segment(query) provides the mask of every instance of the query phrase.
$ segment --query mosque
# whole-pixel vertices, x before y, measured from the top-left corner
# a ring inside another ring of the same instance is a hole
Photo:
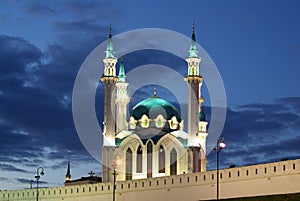
[[[212,200],[216,198],[216,190],[221,199],[253,197],[253,200],[266,200],[264,196],[271,199],[276,195],[282,200],[288,200],[294,198],[298,200],[300,196],[300,159],[292,160],[287,160],[271,163],[229,168],[218,171],[214,170],[206,171],[206,151],[207,123],[202,107],[204,100],[201,94],[202,78],[200,74],[200,66],[201,58],[197,53],[195,32],[193,27],[190,48],[186,60],[187,64],[186,69],[187,74],[184,79],[187,83],[188,97],[188,105],[187,132],[184,131],[184,120],[176,107],[166,100],[161,99],[154,88],[153,96],[141,101],[128,112],[128,105],[130,101],[127,91],[127,86],[125,68],[122,59],[118,62],[114,52],[111,27],[104,61],[104,73],[101,79],[104,85],[104,113],[102,159],[102,178],[98,177],[91,171],[90,176],[75,180],[71,180],[70,163],[68,165],[65,186],[60,186],[48,188],[0,191],[0,201],[28,201],[37,200],[58,201],[62,200],[77,201],[115,200],[148,201],[158,200],[163,201],[179,201]]]
[[[104,73],[100,80],[104,83],[104,127],[103,131],[102,168],[102,176],[103,182],[108,182],[113,181],[113,171],[117,169],[119,174],[116,180],[131,180],[183,174],[188,173],[202,172],[206,171],[206,151],[207,123],[204,112],[202,110],[202,104],[204,100],[201,94],[202,78],[200,74],[200,66],[201,58],[198,54],[196,46],[196,41],[195,32],[193,26],[190,48],[186,60],[187,64],[186,68],[187,74],[184,79],[187,83],[188,97],[188,124],[187,134],[184,130],[184,121],[178,109],[168,101],[161,98],[157,95],[155,88],[153,96],[146,99],[140,102],[128,113],[128,106],[130,99],[127,93],[127,87],[130,83],[126,83],[126,76],[124,64],[121,58],[120,63],[114,55],[111,27],[109,35],[104,61]],[[117,63],[119,63],[118,76],[117,75]]]

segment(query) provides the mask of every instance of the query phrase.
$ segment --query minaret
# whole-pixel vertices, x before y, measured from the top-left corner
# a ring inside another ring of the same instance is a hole
[[[70,161],[68,161],[67,173],[66,174],[65,182],[67,182],[71,181],[71,177],[70,166]]]
[[[202,78],[199,73],[199,65],[202,59],[198,56],[197,52],[198,53],[196,45],[196,41],[194,28],[194,24],[193,23],[192,34],[191,43],[189,51],[189,55],[186,59],[188,66],[188,74],[189,75],[185,76],[185,81],[187,82],[188,86],[188,133],[189,137],[188,142],[188,146],[199,146],[194,140],[197,134],[198,134],[199,110],[199,85],[202,81]]]
[[[104,65],[104,74],[101,78],[101,80],[104,84],[104,119],[103,136],[104,134],[103,146],[115,146],[115,120],[114,116],[115,110],[114,91],[116,82],[118,81],[118,77],[116,77],[116,68],[117,58],[115,58],[112,40],[112,28],[110,24],[110,26],[109,37],[107,45],[106,53],[106,57],[103,59]]]
[[[106,55],[103,60],[104,64],[104,74],[101,78],[101,80],[104,84],[104,109],[103,136],[102,159],[102,174],[103,182],[107,182],[112,181],[112,167],[114,155],[115,147],[116,149],[115,142],[115,135],[116,131],[115,126],[115,96],[114,92],[116,83],[118,82],[118,78],[116,75],[116,67],[117,59],[114,55],[114,52],[112,40],[112,28],[110,24],[110,28],[108,41],[106,51],[105,50]]]
[[[122,57],[120,63],[119,72],[118,79],[119,79],[118,83],[116,85],[117,89],[116,102],[116,119],[117,133],[123,130],[127,130],[127,107],[130,100],[130,99],[127,93],[127,89],[128,83],[126,83],[126,78],[123,60]]]
[[[200,72],[199,68],[200,68],[201,57],[198,56],[197,46],[194,27],[193,23],[192,32],[191,43],[189,51],[189,55],[186,59],[188,66],[188,73],[185,77],[185,81],[187,82],[188,86],[188,144],[189,148],[188,153],[188,172],[200,172],[206,170],[206,158],[204,150],[201,141],[199,137],[199,113],[201,109],[202,99],[200,94],[200,90],[202,83],[202,77],[200,76]]]

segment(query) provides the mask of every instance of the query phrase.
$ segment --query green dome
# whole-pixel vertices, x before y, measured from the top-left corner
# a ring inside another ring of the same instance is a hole
[[[167,101],[158,97],[154,96],[155,97],[149,98],[140,102],[134,107],[130,113],[130,116],[134,117],[135,120],[139,120],[145,114],[150,119],[154,119],[159,115],[161,114],[166,120],[171,120],[172,117],[175,116],[178,122],[181,122],[181,116],[179,112],[176,107]]]

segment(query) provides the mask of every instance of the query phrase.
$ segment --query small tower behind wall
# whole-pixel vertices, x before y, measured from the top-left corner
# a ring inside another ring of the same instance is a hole
[[[67,173],[66,174],[65,182],[67,182],[71,181],[71,176],[70,165],[70,161],[68,161]]]

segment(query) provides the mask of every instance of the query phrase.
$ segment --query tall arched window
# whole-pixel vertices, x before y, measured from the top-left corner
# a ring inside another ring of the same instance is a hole
[[[126,152],[126,180],[132,180],[132,152],[130,148],[128,148]]]
[[[147,178],[151,178],[152,176],[152,162],[153,164],[152,160],[153,150],[153,146],[151,141],[149,141],[147,145]]]
[[[165,173],[165,151],[162,145],[161,145],[159,149],[159,162],[158,160],[159,164],[159,173]]]
[[[175,149],[173,148],[170,153],[170,175],[177,175],[177,153]]]
[[[137,150],[136,161],[136,172],[138,173],[142,173],[142,160],[143,154],[141,145],[140,144]]]

